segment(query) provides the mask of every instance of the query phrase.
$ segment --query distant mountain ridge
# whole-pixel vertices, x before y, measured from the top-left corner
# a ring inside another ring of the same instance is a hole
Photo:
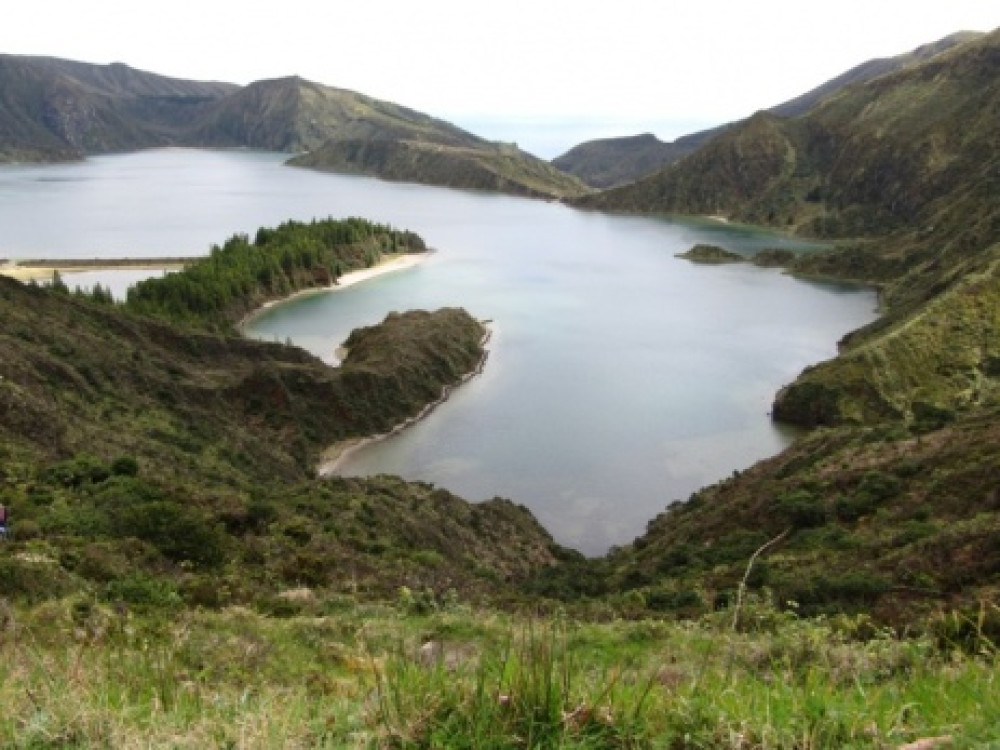
[[[556,571],[569,588],[595,570],[607,576],[602,584],[609,592],[633,587],[677,610],[706,592],[704,612],[752,588],[794,608],[796,616],[856,612],[905,626],[941,606],[997,601],[1000,521],[997,469],[1000,459],[1000,97],[1000,30],[980,35],[881,75],[840,87],[794,118],[762,111],[722,132],[686,157],[644,179],[576,202],[595,209],[642,214],[716,214],[721,218],[834,240],[829,250],[805,252],[787,264],[792,272],[810,277],[861,282],[879,286],[882,317],[841,340],[838,356],[810,367],[777,394],[771,410],[775,420],[815,429],[782,452],[675,503],[648,525],[646,533],[591,570]],[[767,560],[750,573],[757,555]]]
[[[308,151],[318,148],[332,138],[389,139],[403,137],[422,137],[442,143],[471,146],[483,143],[481,139],[446,122],[407,108],[350,91],[322,85],[294,76],[254,82],[238,90],[214,107],[193,130],[192,137],[197,142],[213,146],[246,146],[292,152]]]
[[[215,147],[249,147],[294,153],[317,150],[332,142],[407,142],[453,148],[444,179],[439,169],[427,171],[423,162],[394,160],[391,169],[371,160],[354,162],[342,152],[334,164],[317,159],[307,166],[371,174],[392,179],[560,198],[579,196],[590,191],[584,184],[529,154],[489,142],[446,122],[408,108],[353,92],[311,82],[296,76],[259,81],[244,87],[226,83],[184,81],[137,70],[122,64],[97,65],[45,57],[0,55],[0,161],[53,161],[82,158],[86,155],[164,146]],[[483,178],[483,166],[490,175],[501,175],[501,179]]]
[[[215,102],[239,89],[231,84],[184,81],[138,71],[121,64],[97,66],[45,57],[0,55],[0,160],[46,161],[79,158],[88,153],[98,153],[183,143],[187,122],[198,117]]]
[[[597,188],[612,188],[630,183],[672,164],[695,151],[736,124],[729,123],[681,137],[671,142],[663,142],[651,134],[593,140],[578,145],[551,161],[553,165]],[[979,32],[958,32],[933,43],[923,45],[908,53],[887,58],[878,58],[867,61],[799,96],[765,111],[781,117],[795,117],[803,114],[846,86],[864,82],[928,59],[951,48],[982,36]]]
[[[1000,31],[996,31],[899,70],[843,88],[800,117],[786,119],[763,111],[730,129],[684,159],[639,182],[579,200],[578,205],[623,212],[713,214],[744,223],[765,225],[803,235],[841,240],[842,247],[832,252],[808,254],[791,263],[792,270],[809,275],[851,279],[880,285],[886,313],[878,322],[846,338],[839,358],[813,367],[780,393],[773,409],[777,419],[807,425],[927,420],[927,415],[979,408],[1000,398],[1000,383],[996,378],[996,304],[993,286],[1000,268],[996,261],[1000,232],[1000,149]]]

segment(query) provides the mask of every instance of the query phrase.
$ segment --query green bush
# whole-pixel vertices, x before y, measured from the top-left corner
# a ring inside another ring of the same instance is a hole
[[[104,589],[104,598],[108,601],[114,603],[122,603],[142,608],[166,608],[173,607],[179,604],[181,600],[173,586],[168,580],[150,576],[140,572],[133,572],[124,577],[110,581]]]
[[[230,604],[232,596],[228,586],[224,585],[214,576],[192,576],[182,582],[178,590],[179,595],[186,605],[213,609],[217,609]]]
[[[74,555],[74,560],[63,563],[70,566],[79,575],[90,580],[106,583],[125,574],[133,563],[108,543],[91,543]]]
[[[9,557],[0,559],[0,598],[33,602],[41,601],[52,598],[58,598],[76,590],[77,585],[70,575],[55,562],[43,558],[29,560]]]
[[[138,461],[133,456],[118,456],[112,463],[110,469],[112,475],[119,476],[125,476],[134,477],[138,475],[139,471]]]
[[[100,483],[111,477],[111,471],[104,462],[97,458],[88,454],[82,453],[69,460],[51,465],[42,471],[41,478],[47,483],[71,487],[78,487],[87,483]]]
[[[827,522],[827,511],[821,500],[805,489],[798,489],[786,493],[778,497],[776,504],[779,511],[794,526],[801,529],[822,526]]]
[[[927,432],[939,429],[954,421],[956,417],[954,410],[926,402],[914,401],[912,405],[912,409],[916,432]]]
[[[780,593],[780,599],[794,601],[803,606],[803,614],[811,614],[815,611],[821,611],[823,605],[870,604],[874,602],[889,589],[889,582],[879,574],[862,570],[856,570],[830,575],[819,574],[807,580],[787,583]]]
[[[661,589],[648,592],[645,597],[647,609],[659,612],[671,612],[679,614],[692,615],[696,614],[704,608],[704,603],[700,595],[695,591],[686,589],[676,590],[665,590]]]
[[[115,531],[118,536],[134,537],[151,543],[167,558],[175,562],[189,561],[201,565],[211,567],[220,565],[225,559],[225,534],[197,509],[168,501],[145,503],[125,509],[115,518]]]
[[[896,476],[880,471],[869,471],[862,478],[857,487],[857,494],[869,499],[876,504],[881,503],[897,495],[901,491],[902,483]]]

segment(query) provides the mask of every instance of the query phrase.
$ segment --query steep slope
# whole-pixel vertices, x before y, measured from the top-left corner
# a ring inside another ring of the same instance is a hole
[[[658,175],[586,202],[624,210],[722,213],[741,220],[790,227],[804,234],[855,238],[830,251],[806,254],[790,263],[795,272],[880,284],[887,312],[879,321],[845,338],[839,357],[810,368],[776,397],[775,419],[818,428],[781,453],[669,507],[638,540],[597,563],[579,562],[543,572],[530,588],[571,597],[631,589],[633,599],[651,608],[690,616],[735,601],[744,585],[806,614],[863,612],[902,628],[940,607],[979,611],[979,603],[996,600],[1000,559],[995,551],[1000,522],[997,467],[1000,463],[1000,211],[995,195],[1000,159],[1000,32],[995,32],[859,85],[847,86],[798,119],[759,113]]]
[[[636,590],[651,608],[690,615],[708,611],[734,601],[754,552],[774,539],[749,570],[746,586],[804,614],[862,612],[904,629],[935,611],[952,608],[975,612],[979,602],[996,601],[1000,576],[1000,493],[997,489],[997,467],[1000,463],[1000,413],[994,408],[968,415],[941,429],[912,431],[890,427],[817,430],[784,452],[675,504],[649,523],[645,534],[604,561],[596,577],[591,569],[589,584],[605,591]],[[571,592],[573,575],[557,585],[555,571],[543,574],[548,588]],[[588,580],[578,572],[575,580]]]
[[[686,159],[635,184],[579,200],[579,205],[622,211],[721,213],[735,220],[789,227],[806,234],[825,236],[885,235],[933,214],[935,200],[950,200],[967,185],[988,185],[997,127],[994,113],[1000,96],[997,71],[998,32],[956,47],[925,62],[843,90],[800,118],[787,119],[761,112],[734,127]]]
[[[81,157],[86,154],[182,143],[187,124],[202,115],[210,105],[239,88],[231,84],[184,81],[135,70],[123,64],[100,66],[52,58],[6,55],[0,55],[0,160],[55,160]]]
[[[444,491],[395,479],[318,481],[311,478],[319,453],[336,440],[384,431],[419,411],[480,362],[482,329],[465,311],[450,309],[392,315],[380,325],[354,332],[345,364],[333,370],[299,349],[205,333],[131,315],[113,306],[0,278],[0,500],[11,514],[14,539],[3,548],[3,596],[32,601],[95,589],[135,607],[179,597],[203,607],[245,602],[267,607],[281,590],[303,586],[390,596],[402,585],[440,593],[452,588],[467,595],[500,593],[507,583],[552,560],[552,540],[525,509],[499,499],[475,507]]]
[[[601,139],[581,143],[551,161],[552,165],[569,174],[576,176],[589,185],[596,188],[609,188],[631,183],[643,176],[655,172],[689,154],[723,130],[724,127],[700,132],[666,143],[651,134]]]
[[[907,53],[886,58],[876,58],[857,65],[844,73],[793,99],[768,109],[768,111],[781,117],[794,117],[804,114],[831,96],[847,86],[864,83],[878,77],[925,61],[939,54],[962,44],[978,39],[984,36],[979,32],[957,32],[934,42],[923,45]]]
[[[448,123],[404,107],[350,91],[322,85],[295,76],[252,83],[221,102],[191,133],[191,142],[213,146],[244,146],[291,152],[313,150],[334,137],[366,139],[413,138],[451,145],[471,146],[481,143],[480,139]]]
[[[696,150],[728,128],[727,124],[718,127],[684,136],[672,142],[663,142],[651,134],[594,140],[579,144],[553,160],[552,165],[596,188],[610,188],[628,184],[670,165]]]
[[[872,424],[888,420],[936,426],[955,420],[956,416],[1000,403],[1000,268],[1000,245],[995,245],[981,257],[971,259],[951,272],[959,277],[943,291],[911,310],[893,312],[869,331],[856,332],[837,358],[810,368],[777,395],[773,409],[775,419],[804,426],[851,424]],[[928,271],[924,268],[913,273],[927,275]]]
[[[447,122],[390,102],[292,77],[261,81],[242,88],[233,85],[182,81],[137,71],[120,64],[101,66],[49,58],[7,56],[0,56],[0,161],[73,159],[89,154],[168,145],[200,147],[247,147],[288,152],[306,152],[295,164],[324,170],[371,174],[389,179],[468,188],[479,188],[539,197],[575,197],[591,192],[583,183],[516,147],[486,141]]]
[[[732,126],[728,124],[688,135],[667,144],[649,135],[604,139],[587,142],[579,145],[552,161],[553,165],[596,188],[608,188],[626,185],[676,162],[722,134]],[[802,95],[765,111],[780,117],[795,117],[805,113],[849,85],[859,84],[921,62],[956,46],[980,37],[979,32],[958,32],[934,43],[924,45],[909,53],[888,58],[878,58],[861,64]]]
[[[782,205],[787,183],[797,179],[800,171],[799,144],[801,136],[794,124],[764,112],[759,112],[738,126],[730,128],[673,167],[632,185],[579,199],[575,205],[611,210],[643,212],[660,210],[686,214],[733,215],[730,206],[740,206],[738,219],[750,223],[769,224],[768,217],[775,204]]]
[[[459,188],[489,190],[530,197],[553,198],[577,197],[591,192],[582,182],[512,145],[481,141],[471,145],[448,144],[426,139],[393,138],[356,139],[339,137],[329,141],[316,151],[289,160],[290,165],[337,172],[368,174],[385,179]]]

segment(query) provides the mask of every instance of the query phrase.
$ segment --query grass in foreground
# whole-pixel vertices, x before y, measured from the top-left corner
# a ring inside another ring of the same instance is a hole
[[[286,619],[269,618],[244,609],[138,614],[106,608],[78,598],[22,610],[5,607],[0,645],[0,745],[15,748],[71,747],[394,748],[890,748],[928,738],[950,738],[946,747],[1000,747],[1000,697],[995,650],[984,639],[974,643],[973,654],[941,638],[899,639],[862,619],[806,620],[751,602],[743,614],[744,632],[732,632],[729,612],[696,623],[638,622],[578,623],[559,616],[526,619],[454,605],[415,615],[411,596],[391,606],[312,598],[311,612]]]

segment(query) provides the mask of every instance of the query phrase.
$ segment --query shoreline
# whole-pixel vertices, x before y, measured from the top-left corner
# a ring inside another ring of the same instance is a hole
[[[196,256],[189,259],[169,258],[127,259],[129,258],[44,260],[40,261],[30,260],[17,261],[9,260],[0,263],[0,274],[20,281],[51,279],[55,273],[68,274],[91,272],[141,270],[162,270],[166,271],[181,270],[190,262],[198,259]]]
[[[372,267],[360,269],[343,274],[331,285],[303,289],[281,298],[267,301],[241,318],[236,324],[236,328],[242,333],[245,326],[272,307],[301,297],[339,290],[386,274],[411,268],[427,261],[434,250],[428,250],[417,253],[405,253],[385,256]]]
[[[491,341],[493,332],[490,326],[491,321],[479,321],[485,330],[480,343],[484,352],[475,367],[454,383],[443,386],[440,396],[423,407],[417,414],[402,421],[386,432],[362,437],[349,438],[333,444],[322,452],[316,468],[317,477],[324,478],[337,475],[344,461],[360,449],[398,434],[429,416],[434,409],[448,400],[455,389],[463,385],[483,372],[489,355],[488,343]]]

